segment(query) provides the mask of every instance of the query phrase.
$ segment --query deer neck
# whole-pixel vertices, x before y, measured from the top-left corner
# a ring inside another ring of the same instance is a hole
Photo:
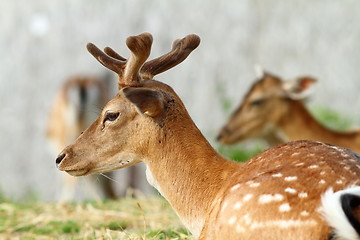
[[[239,165],[223,158],[213,149],[197,128],[193,122],[177,121],[181,122],[182,126],[170,126],[164,130],[163,138],[158,141],[158,147],[154,147],[151,153],[144,161],[147,167],[146,173],[149,183],[152,185],[165,197],[175,210],[186,227],[191,230],[194,236],[198,236],[203,226],[206,215],[209,211],[214,198],[224,183]]]
[[[303,103],[299,101],[291,101],[289,105],[289,110],[287,114],[281,120],[278,127],[289,140],[300,140],[304,139],[309,140],[319,141],[341,146],[349,148],[355,151],[360,151],[360,144],[359,133],[355,132],[339,132],[331,130],[325,127],[314,118],[305,107]]]

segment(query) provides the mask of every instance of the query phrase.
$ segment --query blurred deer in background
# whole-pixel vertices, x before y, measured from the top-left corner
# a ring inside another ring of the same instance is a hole
[[[231,144],[251,138],[264,138],[271,145],[282,143],[295,140],[310,140],[319,141],[345,147],[360,153],[360,130],[342,132],[331,130],[324,126],[315,119],[307,109],[302,100],[308,96],[310,88],[317,81],[313,78],[309,77],[300,77],[291,81],[284,81],[280,78],[270,73],[264,72],[262,77],[253,84],[240,105],[231,116],[217,137],[218,141],[224,144]]]
[[[98,78],[87,76],[79,76],[73,77],[66,81],[63,85],[54,101],[50,114],[47,131],[47,137],[57,152],[61,151],[64,147],[75,140],[98,116],[98,112],[103,108],[107,101],[111,99],[110,90],[112,80],[108,74],[106,77]],[[106,198],[115,198],[117,194],[113,191],[115,182],[100,175],[90,177],[86,182],[92,190],[89,196],[98,198],[101,195]],[[62,188],[59,199],[63,201],[74,200],[77,183],[78,182],[76,178],[66,174],[63,178],[62,184]],[[137,169],[132,167],[129,171],[129,186],[134,188],[137,184]],[[112,178],[111,172],[107,175]],[[95,193],[100,191],[101,194]]]
[[[267,150],[245,163],[238,163],[225,159],[214,150],[193,122],[180,98],[171,87],[161,82],[153,80],[154,76],[175,66],[184,60],[201,42],[197,35],[189,35],[182,39],[174,42],[172,50],[163,56],[146,62],[149,56],[153,37],[148,33],[127,38],[126,43],[131,52],[129,59],[124,60],[113,50],[107,47],[102,51],[92,44],[88,44],[88,51],[102,64],[119,75],[119,94],[107,103],[98,119],[73,143],[65,148],[56,159],[57,168],[74,176],[81,176],[94,173],[100,173],[130,166],[143,161],[147,167],[146,172],[148,181],[167,199],[187,228],[199,239],[295,239],[299,240],[320,239],[358,239],[360,231],[359,213],[360,187],[356,187],[360,179],[360,157],[349,150],[321,143],[308,141],[299,141],[290,143]]]
[[[87,76],[77,76],[69,79],[65,82],[55,98],[50,114],[47,130],[47,137],[55,150],[57,151],[72,142],[83,132],[98,115],[96,112],[103,107],[110,98],[108,89],[109,79],[105,80]],[[112,185],[112,181],[101,176],[92,176],[87,182],[89,183],[93,194],[96,194],[96,187],[92,185],[100,183],[100,187],[104,194],[104,197],[115,198],[115,193]],[[59,199],[62,201],[74,200],[77,182],[77,179],[68,175],[64,175],[62,181],[62,187]],[[99,197],[99,195],[95,195],[95,197]]]

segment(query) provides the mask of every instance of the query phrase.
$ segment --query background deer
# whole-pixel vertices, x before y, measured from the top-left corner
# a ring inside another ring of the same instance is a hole
[[[228,144],[232,144],[250,138],[265,138],[270,145],[274,145],[295,140],[311,140],[324,142],[348,148],[360,153],[360,130],[341,132],[332,130],[324,126],[315,119],[309,112],[303,102],[303,99],[308,96],[309,90],[316,80],[310,77],[300,77],[291,81],[284,81],[275,75],[265,72],[260,79],[256,81],[245,96],[240,106],[236,109],[220,132],[217,138],[221,143]]]
[[[74,176],[78,176],[109,171],[130,166],[143,161],[147,167],[146,171],[147,179],[170,203],[188,229],[197,237],[203,239],[328,239],[334,236],[350,239],[358,238],[360,230],[354,209],[359,204],[360,188],[354,186],[359,183],[360,171],[359,156],[346,149],[315,142],[305,141],[294,142],[265,151],[246,163],[238,163],[225,159],[214,150],[193,122],[181,100],[170,86],[152,79],[154,76],[175,66],[185,59],[199,44],[200,38],[194,34],[174,42],[172,50],[167,54],[147,62],[152,44],[152,36],[148,33],[127,38],[126,43],[132,54],[126,61],[110,48],[105,48],[103,52],[92,44],[88,44],[88,51],[102,64],[119,75],[119,94],[107,103],[98,119],[72,144],[65,148],[56,159],[57,168]]]
[[[77,76],[70,78],[65,82],[55,98],[50,114],[46,134],[48,139],[56,152],[61,151],[64,147],[72,142],[98,117],[100,109],[111,99],[111,83],[113,79],[108,75],[102,78],[98,78],[89,76]],[[84,197],[98,198],[100,196],[107,198],[114,198],[118,195],[115,190],[114,186],[115,182],[100,175],[95,175],[88,178],[82,187],[88,188],[83,193]],[[59,199],[63,201],[73,200],[81,196],[76,196],[76,190],[78,183],[77,179],[65,173],[62,177],[62,188],[60,192]],[[128,179],[129,187],[135,188],[139,187],[139,180],[137,172],[141,169],[133,167],[129,169]],[[107,173],[109,177],[114,178],[113,174]]]

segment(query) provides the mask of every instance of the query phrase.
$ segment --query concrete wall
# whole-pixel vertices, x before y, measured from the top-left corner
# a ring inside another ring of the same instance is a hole
[[[194,32],[202,38],[201,46],[182,64],[156,78],[171,85],[182,98],[196,124],[211,139],[227,117],[222,105],[222,98],[230,99],[235,107],[254,80],[253,65],[257,63],[276,74],[289,78],[302,74],[312,75],[318,78],[320,82],[312,102],[338,110],[359,119],[360,61],[360,2],[356,0],[333,1],[319,0],[310,1],[302,0],[287,1],[273,0],[264,1],[254,0],[203,1],[199,0],[170,1],[128,0],[87,1],[58,0],[1,0],[0,5],[0,116],[0,187],[7,195],[21,198],[32,188],[42,199],[53,200],[60,183],[56,180],[58,175],[54,162],[54,154],[49,151],[44,136],[44,130],[51,101],[62,82],[70,75],[82,73],[93,74],[103,74],[106,70],[87,53],[84,45],[90,41],[101,47],[110,45],[127,57],[128,52],[124,43],[127,36],[147,31],[152,33],[154,38],[152,57],[168,51],[173,40]]]

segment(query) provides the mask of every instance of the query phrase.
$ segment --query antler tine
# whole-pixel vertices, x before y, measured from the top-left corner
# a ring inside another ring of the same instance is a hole
[[[132,36],[127,38],[126,43],[131,52],[131,55],[128,60],[124,71],[123,78],[124,84],[130,86],[135,86],[139,84],[140,78],[139,71],[142,66],[150,55],[151,48],[152,42],[152,35],[149,33],[144,33],[137,36]]]
[[[118,54],[116,51],[109,47],[105,47],[104,50],[105,53],[113,58],[117,59],[121,61],[126,61],[127,59]]]
[[[196,48],[197,48],[200,43],[200,38],[194,34],[190,34],[182,39],[178,39],[173,42],[172,50],[168,53],[162,56],[152,60],[145,63],[140,72],[142,79],[152,79],[156,75],[161,73],[179,64],[186,59],[189,54]]]
[[[107,55],[98,48],[93,44],[92,43],[88,43],[87,45],[87,49],[102,65],[111,70],[119,74],[120,76],[123,72],[125,67],[126,62],[118,59],[113,58]]]

